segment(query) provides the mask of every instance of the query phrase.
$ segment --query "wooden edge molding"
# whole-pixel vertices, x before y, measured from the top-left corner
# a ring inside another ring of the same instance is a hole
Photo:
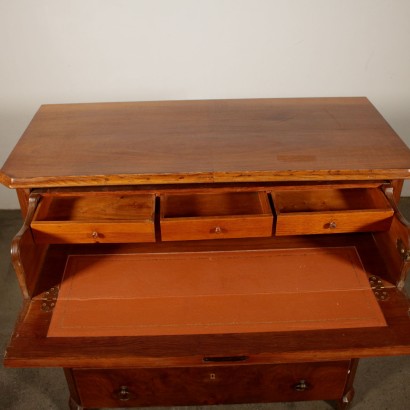
[[[89,186],[133,185],[139,185],[155,183],[155,184],[190,183],[196,183],[213,182],[212,173],[183,173],[179,174],[130,174],[100,175],[56,176],[13,178],[5,176],[3,181],[0,181],[10,188],[41,188],[64,187]]]
[[[213,172],[214,182],[226,182],[230,181],[241,182],[263,182],[282,181],[280,182],[315,181],[323,180],[330,181],[340,181],[377,180],[410,178],[410,169],[373,169],[369,170],[365,169],[353,170],[306,170],[299,169],[295,170],[272,170],[260,171],[238,172],[233,171],[223,172]]]
[[[12,183],[12,179],[1,170],[0,171],[0,182],[1,184],[6,186],[10,188],[13,188]]]
[[[300,182],[325,180],[330,181],[351,181],[405,179],[410,179],[410,169],[373,169],[371,170],[270,170],[241,172],[237,171],[224,171],[189,173],[147,174],[124,174],[102,175],[81,175],[22,177],[11,177],[4,173],[0,173],[0,182],[10,188],[40,188],[88,186],[134,185],[155,184],[179,184],[198,183],[249,182]]]

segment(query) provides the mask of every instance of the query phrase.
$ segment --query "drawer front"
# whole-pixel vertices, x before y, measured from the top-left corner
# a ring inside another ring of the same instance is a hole
[[[154,221],[148,221],[128,222],[100,223],[64,222],[32,222],[31,226],[34,238],[37,243],[113,243],[117,242],[121,243],[130,242],[155,242],[155,234]]]
[[[155,211],[155,196],[151,194],[133,194],[117,192],[95,194],[89,192],[84,194],[68,195],[54,195],[43,197],[36,211],[31,224],[34,239],[38,243],[94,243],[137,242],[150,242],[155,241],[154,215]]]
[[[81,403],[84,407],[116,407],[196,405],[309,400],[336,400],[342,397],[347,377],[349,361],[344,362],[265,365],[229,365],[175,368],[107,369],[84,370],[79,368],[73,371]]]
[[[161,194],[161,211],[160,216],[161,236],[163,241],[214,239],[258,237],[267,237],[272,235],[273,221],[273,216],[267,193],[260,191],[251,191],[247,192],[218,192],[183,194]]]
[[[212,239],[238,238],[247,237],[267,237],[272,235],[272,230],[273,220],[272,216],[251,216],[231,217],[199,218],[183,218],[172,220],[165,220],[161,221],[161,237],[163,241],[193,240]]]
[[[277,217],[276,230],[276,235],[280,236],[287,235],[324,234],[375,231],[383,231],[389,229],[393,215],[392,211],[378,210],[372,210],[368,211],[351,211],[331,212],[280,214]]]

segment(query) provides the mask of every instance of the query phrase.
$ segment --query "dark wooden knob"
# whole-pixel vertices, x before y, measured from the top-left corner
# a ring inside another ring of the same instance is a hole
[[[116,392],[115,393],[116,398],[119,400],[124,402],[129,400],[135,397],[135,395],[129,391],[129,390],[128,386],[124,386],[126,385],[122,386],[121,386],[119,390]]]
[[[293,389],[300,392],[305,391],[309,389],[310,389],[310,385],[304,380],[303,379],[298,382],[298,383],[293,386]]]

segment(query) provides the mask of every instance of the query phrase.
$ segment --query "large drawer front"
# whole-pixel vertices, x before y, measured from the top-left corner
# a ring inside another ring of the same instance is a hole
[[[253,365],[249,364],[174,368],[108,369],[77,369],[73,371],[82,405],[86,407],[115,407],[193,405],[286,401],[315,400],[336,400],[342,397],[349,367],[349,361],[342,362],[265,365]]]

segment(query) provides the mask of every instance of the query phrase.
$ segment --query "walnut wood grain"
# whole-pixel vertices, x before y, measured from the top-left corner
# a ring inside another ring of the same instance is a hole
[[[343,362],[256,365],[248,364],[237,366],[230,365],[187,367],[183,368],[171,367],[154,369],[150,368],[91,370],[74,369],[73,373],[77,384],[82,403],[88,407],[148,406],[203,405],[208,404],[241,403],[312,400],[337,400],[342,396],[349,364],[348,360]]]
[[[410,151],[366,98],[312,98],[308,99],[268,99],[185,101],[44,105],[39,110],[1,170],[0,181],[11,188],[93,185],[113,185],[159,183],[285,181],[383,179],[409,178]]]

